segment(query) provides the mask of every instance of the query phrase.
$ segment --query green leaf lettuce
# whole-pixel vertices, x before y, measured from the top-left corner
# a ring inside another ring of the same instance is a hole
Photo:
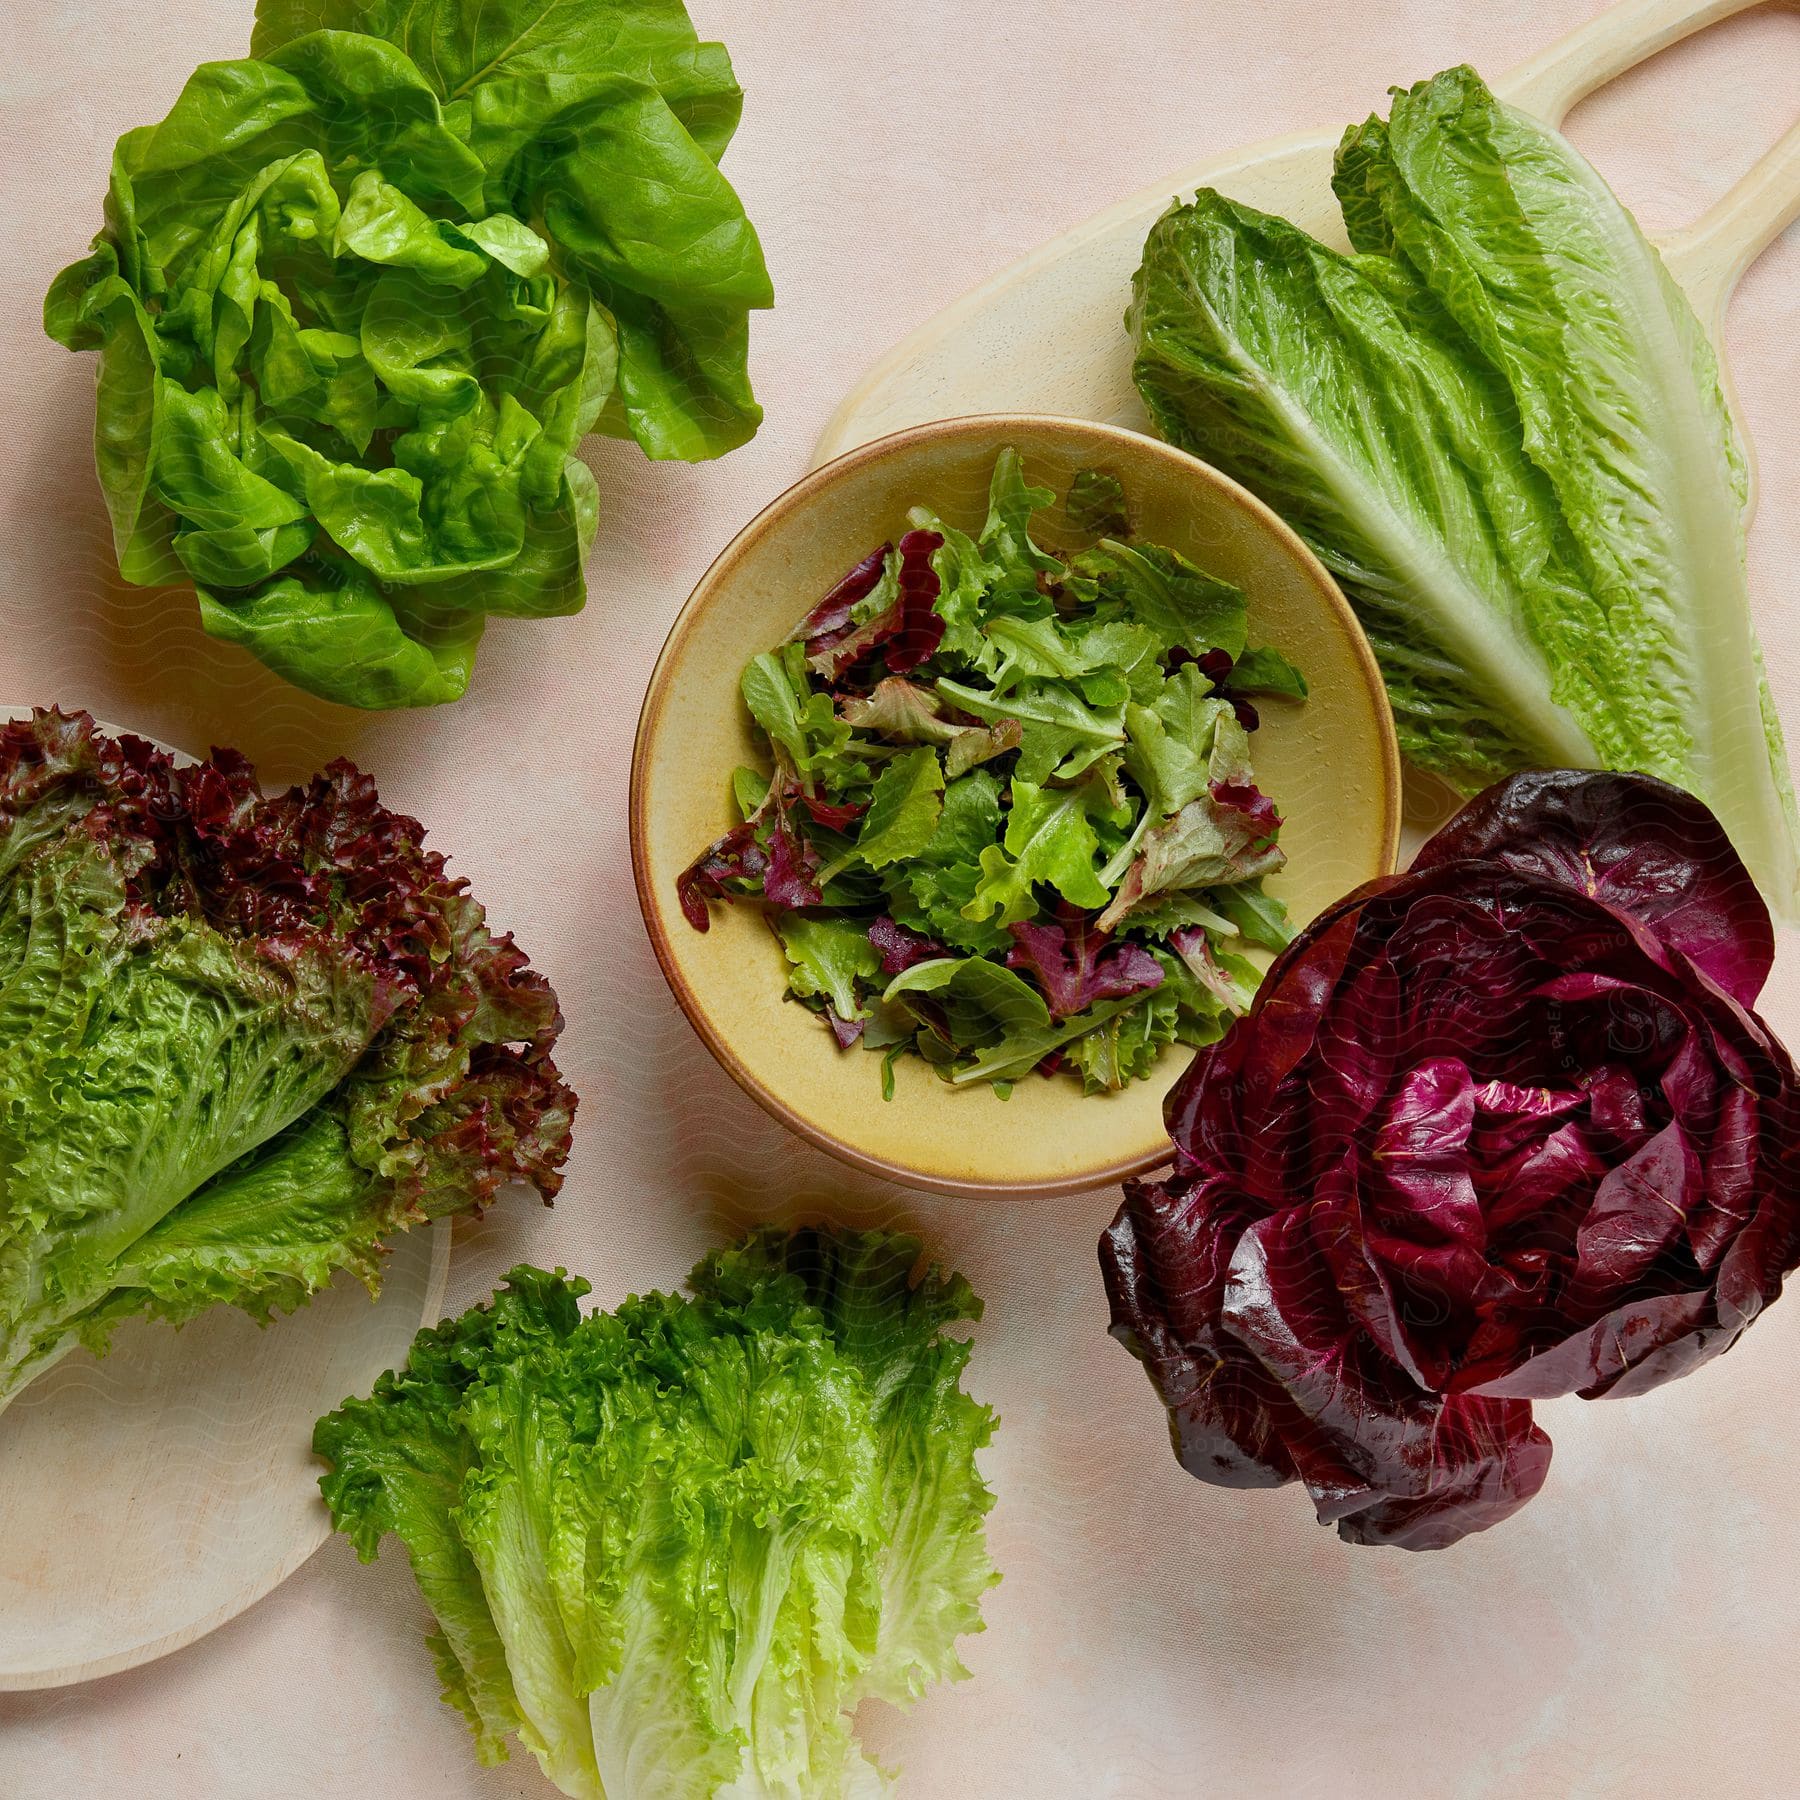
[[[448,1699],[469,1719],[482,1761],[500,1761],[517,1735],[563,1792],[590,1800],[754,1794],[820,1800],[887,1789],[854,1737],[850,1713],[866,1697],[906,1706],[934,1682],[964,1676],[955,1639],[980,1627],[980,1596],[996,1580],[982,1530],[991,1498],[974,1464],[996,1421],[960,1386],[969,1346],[942,1329],[981,1310],[961,1277],[912,1276],[918,1241],[888,1234],[764,1229],[695,1268],[688,1297],[652,1294],[582,1317],[583,1281],[517,1268],[492,1303],[420,1334],[405,1367],[318,1423],[314,1447],[330,1466],[320,1484],[335,1521],[368,1560],[389,1531],[401,1538],[438,1627],[432,1639]]]

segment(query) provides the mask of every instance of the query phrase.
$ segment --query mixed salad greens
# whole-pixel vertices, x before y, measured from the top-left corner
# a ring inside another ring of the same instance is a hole
[[[0,1406],[76,1345],[101,1352],[120,1320],[140,1314],[178,1324],[221,1302],[263,1319],[295,1309],[343,1268],[377,1289],[384,1240],[414,1223],[484,1205],[508,1181],[530,1182],[547,1201],[559,1190],[575,1102],[549,1055],[562,1024],[554,993],[422,840],[421,826],[382,807],[370,779],[340,760],[303,788],[264,797],[246,760],[228,749],[185,768],[139,738],[106,736],[87,714],[44,711],[0,727]]]
[[[530,0],[260,0],[250,58],[198,68],[166,118],[118,141],[102,229],[89,256],[58,275],[45,303],[45,329],[69,349],[101,351],[95,448],[123,578],[139,585],[193,583],[208,632],[243,645],[285,678],[326,698],[369,709],[434,704],[464,693],[488,614],[538,618],[580,610],[600,496],[576,446],[592,430],[633,438],[652,458],[709,459],[746,441],[761,420],[746,373],[747,313],[773,300],[757,236],[719,166],[743,100],[723,45],[700,42],[680,0],[564,5]]]
[[[1629,213],[1562,135],[1494,97],[1468,67],[1394,93],[1391,115],[1348,130],[1336,156],[1334,185],[1355,253],[1342,256],[1291,225],[1208,190],[1166,214],[1148,237],[1130,311],[1137,382],[1157,429],[1258,491],[1303,535],[1345,586],[1381,661],[1406,755],[1469,793],[1518,768],[1571,766],[1649,772],[1701,796],[1719,817],[1779,918],[1800,917],[1794,798],[1784,744],[1752,625],[1744,561],[1745,465],[1704,328]]]
[[[1094,1093],[1146,1075],[1169,1043],[1211,1043],[1248,1004],[1259,974],[1246,949],[1280,950],[1291,935],[1281,903],[1261,883],[1284,863],[1275,803],[1257,789],[1249,756],[1259,697],[1303,700],[1305,680],[1278,650],[1248,644],[1246,595],[1171,549],[1134,540],[1120,483],[1096,469],[1071,484],[1057,529],[1080,549],[1052,552],[1036,539],[1056,495],[1029,483],[1019,455],[1005,450],[993,470],[986,523],[972,536],[920,506],[900,540],[874,549],[798,622],[787,643],[753,658],[742,673],[742,697],[769,749],[772,771],[739,768],[732,781],[740,821],[679,877],[680,904],[694,929],[707,930],[709,900],[759,898],[787,956],[789,994],[821,1015],[839,1042],[881,1052],[886,1095],[897,1055],[916,1052],[953,1085],[987,1081],[1003,1094],[1020,1075],[1068,1068]]]
[[[686,1297],[652,1293],[606,1313],[580,1314],[587,1282],[517,1267],[493,1302],[419,1334],[405,1368],[318,1423],[314,1448],[332,1466],[320,1483],[336,1524],[370,1561],[386,1532],[399,1535],[438,1627],[431,1638],[447,1700],[465,1714],[484,1764],[503,1761],[516,1734],[563,1793],[585,1800],[706,1800],[712,1795],[827,1800],[892,1791],[853,1735],[852,1711],[866,1698],[906,1707],[936,1681],[965,1677],[955,1640],[982,1629],[980,1597],[999,1577],[986,1552],[984,1520],[993,1500],[974,1462],[997,1420],[960,1386],[970,1347],[943,1329],[982,1311],[964,1279],[931,1268],[915,1280],[918,1240],[880,1232],[762,1229],[697,1265]]]

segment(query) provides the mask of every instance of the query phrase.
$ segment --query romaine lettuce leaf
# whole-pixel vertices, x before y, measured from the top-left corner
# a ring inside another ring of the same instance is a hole
[[[1499,379],[1479,366],[1471,371],[1454,327],[1427,293],[1381,260],[1340,256],[1283,222],[1207,190],[1164,216],[1151,233],[1134,286],[1135,377],[1159,432],[1222,467],[1277,507],[1346,587],[1380,660],[1407,756],[1464,786],[1519,764],[1593,762],[1594,745],[1559,697],[1538,630],[1579,636],[1585,625],[1547,486],[1510,437]]]
[[[1391,117],[1350,129],[1338,153],[1334,183],[1356,253],[1340,256],[1289,224],[1207,191],[1164,216],[1147,241],[1130,314],[1137,382],[1159,431],[1233,473],[1283,512],[1345,585],[1381,661],[1405,754],[1467,791],[1523,767],[1607,767],[1656,773],[1709,801],[1780,913],[1800,913],[1794,801],[1782,737],[1752,628],[1743,563],[1744,466],[1705,333],[1653,248],[1595,171],[1560,134],[1497,99],[1463,67],[1395,94]]]
[[[1569,680],[1584,684],[1572,701],[1606,767],[1659,774],[1708,800],[1778,911],[1791,915],[1798,903],[1794,805],[1784,740],[1766,689],[1750,612],[1743,550],[1747,470],[1706,333],[1657,252],[1599,175],[1562,135],[1496,98],[1466,66],[1395,94],[1390,121],[1372,120],[1346,134],[1334,179],[1357,247],[1395,259],[1426,285],[1503,382],[1525,455],[1546,477],[1566,528],[1583,591],[1604,621]]]

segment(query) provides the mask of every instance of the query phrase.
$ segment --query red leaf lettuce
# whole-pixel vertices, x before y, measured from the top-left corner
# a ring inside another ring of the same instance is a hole
[[[105,736],[87,715],[43,711],[0,728],[0,1406],[76,1343],[102,1348],[118,1320],[139,1312],[179,1322],[220,1301],[262,1317],[297,1306],[341,1268],[377,1286],[384,1239],[415,1222],[485,1204],[506,1181],[527,1181],[548,1201],[560,1188],[575,1101],[550,1056],[562,1022],[553,992],[424,841],[420,824],[381,806],[372,781],[344,760],[289,792],[263,796],[246,759],[228,750],[185,768],[138,738]]]

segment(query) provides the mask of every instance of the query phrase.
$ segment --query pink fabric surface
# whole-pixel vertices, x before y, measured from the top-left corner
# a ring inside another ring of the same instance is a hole
[[[970,1381],[1005,1420],[984,1466],[999,1495],[990,1541],[1005,1578],[965,1656],[976,1677],[900,1715],[868,1708],[864,1737],[920,1800],[1161,1800],[1200,1795],[1746,1795],[1791,1790],[1800,1656],[1800,1537],[1784,1523],[1800,1480],[1800,1299],[1774,1310],[1725,1361],[1641,1401],[1543,1408],[1557,1454],[1546,1492],[1509,1525],[1439,1556],[1349,1549],[1315,1525],[1298,1491],[1239,1495],[1198,1485],[1177,1469],[1141,1370],[1110,1339],[1093,1246],[1116,1195],[1008,1207],[926,1198],[852,1174],[780,1131],[711,1063],[656,971],[632,898],[624,808],[637,703],[668,625],[702,569],[741,524],[798,475],[839,396],[891,342],[1016,256],[1211,149],[1360,116],[1394,84],[1464,59],[1498,73],[1597,10],[1586,0],[1404,0],[1388,5],[1152,0],[827,5],[818,0],[692,0],[701,30],[727,38],[750,100],[727,167],[764,235],[780,305],[753,322],[754,375],[769,418],[755,443],[716,466],[651,466],[625,445],[592,446],[605,515],[583,616],[491,627],[470,697],[436,713],[369,718],[314,703],[200,633],[190,603],[119,589],[89,454],[92,367],[38,334],[42,289],[93,233],[113,138],[164,111],[194,61],[244,52],[250,0],[44,0],[7,7],[0,73],[0,393],[0,699],[76,704],[183,746],[236,743],[279,779],[346,751],[375,773],[389,802],[414,813],[558,987],[569,1022],[562,1059],[584,1105],[566,1195],[552,1214],[514,1200],[458,1236],[449,1299],[467,1305],[520,1257],[587,1272],[601,1302],[678,1279],[703,1248],[750,1220],[808,1210],[911,1224],[987,1298]],[[238,1796],[535,1796],[551,1793],[528,1757],[479,1770],[460,1718],[437,1701],[423,1609],[397,1550],[366,1570],[335,1540],[271,1597],[197,1645],[141,1670],[47,1695],[0,1697],[0,1795],[32,1800]],[[1691,217],[1791,121],[1800,18],[1765,11],[1675,51],[1578,110],[1570,129],[1652,228]],[[1800,233],[1790,231],[1745,279],[1730,315],[1730,352],[1762,479],[1752,570],[1773,687],[1800,742]],[[1800,954],[1787,943],[1766,1010],[1800,1040]]]

